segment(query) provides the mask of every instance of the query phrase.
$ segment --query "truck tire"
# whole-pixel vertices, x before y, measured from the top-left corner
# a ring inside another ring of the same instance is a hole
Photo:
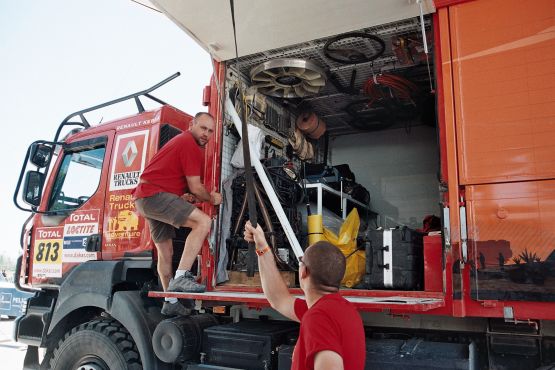
[[[93,370],[142,370],[142,365],[136,345],[128,331],[116,320],[104,319],[96,319],[78,326],[66,333],[52,353],[50,364],[51,370],[78,370],[82,369]]]

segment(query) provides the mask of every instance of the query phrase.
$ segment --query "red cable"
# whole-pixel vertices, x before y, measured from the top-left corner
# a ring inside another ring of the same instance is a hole
[[[381,99],[395,99],[406,100],[412,102],[412,96],[418,91],[418,87],[410,81],[402,77],[391,74],[378,74],[380,75],[375,75],[367,80],[364,84],[363,89],[364,93],[370,97],[369,106]]]

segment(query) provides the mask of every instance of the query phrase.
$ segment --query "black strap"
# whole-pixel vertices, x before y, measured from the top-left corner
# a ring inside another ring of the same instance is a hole
[[[242,126],[242,149],[245,169],[246,191],[247,203],[248,201],[249,220],[254,228],[257,226],[257,214],[254,185],[254,178],[251,165],[249,143],[247,124],[247,118],[246,109],[243,109]],[[230,0],[231,13],[236,56],[236,66],[238,66],[238,53],[236,31],[234,9],[234,0]]]

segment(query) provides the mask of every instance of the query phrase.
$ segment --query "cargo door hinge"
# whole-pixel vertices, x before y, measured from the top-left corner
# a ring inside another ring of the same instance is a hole
[[[449,207],[447,206],[443,208],[443,219],[444,239],[446,248],[450,248],[451,246],[451,235],[450,222],[450,218]]]
[[[466,207],[463,196],[462,195],[460,199],[459,210],[460,222],[461,252],[461,258],[462,262],[466,264],[468,261],[468,239]]]

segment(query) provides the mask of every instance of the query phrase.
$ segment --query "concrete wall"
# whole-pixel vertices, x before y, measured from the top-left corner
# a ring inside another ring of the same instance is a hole
[[[439,199],[439,184],[437,178],[439,155],[435,129],[427,126],[411,127],[410,133],[403,129],[396,129],[342,136],[330,140],[331,160],[333,165],[348,163],[355,174],[357,181],[366,187],[371,195],[371,207],[380,214],[379,221],[380,226],[391,226],[395,222],[415,228],[421,227],[423,218],[431,213],[440,216]],[[383,225],[386,219],[388,224]]]

